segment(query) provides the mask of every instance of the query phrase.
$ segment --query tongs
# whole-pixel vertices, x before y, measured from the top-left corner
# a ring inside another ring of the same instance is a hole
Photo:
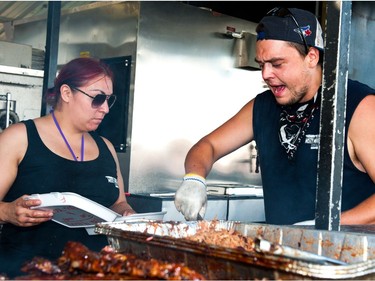
[[[305,251],[286,246],[283,246],[279,244],[271,242],[259,237],[254,239],[254,247],[257,252],[264,253],[269,253],[275,255],[293,259],[298,260],[306,261],[312,263],[324,264],[339,265],[348,265],[345,262],[335,259],[323,256]]]

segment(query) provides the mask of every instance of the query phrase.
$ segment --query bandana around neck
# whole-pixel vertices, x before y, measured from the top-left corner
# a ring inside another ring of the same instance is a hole
[[[281,110],[279,124],[280,127],[279,132],[279,139],[282,146],[285,150],[287,154],[289,160],[293,160],[295,156],[298,146],[303,138],[305,134],[307,129],[310,125],[311,121],[314,117],[314,112],[320,105],[320,95],[317,93],[314,98],[309,101],[304,103],[300,103],[281,107]]]

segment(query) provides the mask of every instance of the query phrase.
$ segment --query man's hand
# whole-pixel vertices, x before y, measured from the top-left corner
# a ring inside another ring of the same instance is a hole
[[[182,213],[187,221],[193,220],[197,220],[198,213],[202,219],[205,214],[207,205],[206,184],[205,179],[199,175],[191,174],[187,174],[184,178],[182,184],[176,192],[175,195],[175,200],[174,202],[177,210]]]

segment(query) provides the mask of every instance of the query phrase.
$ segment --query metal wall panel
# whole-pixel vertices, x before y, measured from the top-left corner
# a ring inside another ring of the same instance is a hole
[[[31,46],[12,43],[10,42],[0,41],[0,65],[2,65],[23,68],[31,68],[32,62],[32,50]]]
[[[16,112],[20,120],[24,120],[36,118],[40,116],[43,80],[43,71],[29,69],[4,66],[0,66],[0,95],[4,95],[7,93],[11,93],[11,99],[16,101]]]
[[[238,31],[255,32],[255,23],[253,23],[175,2],[141,2],[140,16],[137,43],[137,56],[134,91],[130,170],[129,182],[130,192],[152,192],[174,190],[179,187],[184,171],[184,159],[190,147],[198,140],[232,116],[249,100],[264,89],[260,71],[253,72],[235,68],[235,57],[233,53],[236,39],[225,37],[227,26],[233,27]],[[250,173],[250,146],[248,145],[232,154],[220,159],[214,166],[207,180],[246,183],[260,183],[260,174]]]
[[[350,37],[349,75],[350,78],[364,82],[375,89],[375,81],[374,77],[375,73],[375,64],[373,59],[375,44],[375,1],[352,1],[352,21]]]
[[[249,71],[235,67],[237,38],[226,36],[228,26],[233,27],[239,32],[244,31],[254,33],[255,23],[216,13],[174,1],[134,1],[103,5],[95,8],[78,10],[61,16],[58,64],[63,64],[85,52],[94,57],[106,58],[132,55],[132,70],[129,103],[127,153],[119,153],[123,176],[128,182],[130,192],[135,193],[155,192],[177,189],[184,173],[183,163],[188,149],[203,136],[232,116],[249,100],[265,88],[259,71]],[[260,174],[250,173],[250,144],[216,163],[209,178],[210,181],[219,181],[260,184]],[[31,45],[35,48],[43,48],[45,43],[45,19],[17,25],[14,32],[15,41]]]

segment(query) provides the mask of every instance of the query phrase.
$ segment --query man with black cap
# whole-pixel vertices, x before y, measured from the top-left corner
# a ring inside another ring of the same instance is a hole
[[[292,224],[303,221],[314,220],[315,214],[317,166],[318,158],[322,69],[322,60],[324,49],[322,32],[319,22],[312,13],[299,9],[274,8],[257,25],[256,61],[260,66],[263,79],[270,88],[248,102],[238,113],[218,128],[203,138],[190,149],[185,160],[186,174],[181,185],[175,195],[175,206],[184,216],[186,220],[196,220],[199,216],[204,217],[207,205],[206,184],[205,179],[215,161],[255,139],[257,145],[264,195],[266,223],[275,224]],[[349,80],[347,87],[347,95],[345,137],[341,224],[366,224],[375,223],[375,90],[361,83]]]

